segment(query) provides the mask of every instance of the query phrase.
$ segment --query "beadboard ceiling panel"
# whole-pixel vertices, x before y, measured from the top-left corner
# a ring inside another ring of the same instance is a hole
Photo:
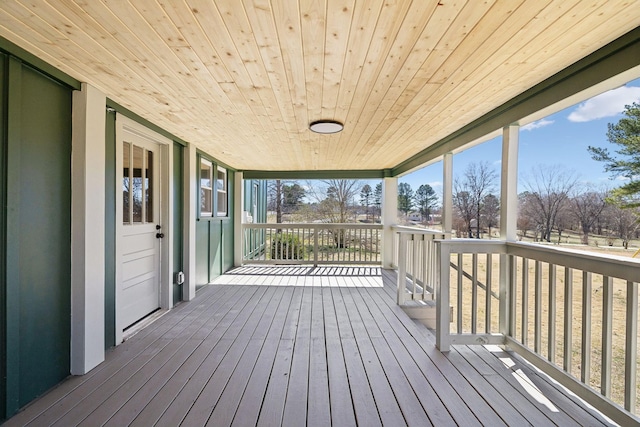
[[[376,170],[392,168],[521,93],[640,25],[640,1],[636,0],[300,0],[13,0],[0,2],[0,35],[78,80],[94,85],[117,103],[237,169],[286,171],[313,170]],[[321,119],[338,120],[346,125],[341,133],[320,136],[308,130],[309,123]]]

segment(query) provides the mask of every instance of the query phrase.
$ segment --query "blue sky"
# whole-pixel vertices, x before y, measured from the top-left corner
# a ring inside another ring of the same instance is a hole
[[[607,124],[617,122],[623,115],[624,106],[640,99],[640,78],[625,85],[604,93],[525,126],[520,129],[519,162],[519,191],[522,191],[522,179],[538,164],[559,165],[574,172],[580,181],[600,187],[614,188],[618,185],[604,169],[603,164],[593,160],[587,150],[587,146],[610,147],[614,151],[606,138]],[[500,174],[501,136],[457,154],[453,158],[454,176],[462,175],[467,166],[473,162],[488,162]],[[422,184],[430,184],[439,195],[442,191],[442,163],[439,162],[400,178],[399,182],[408,182],[414,191]]]

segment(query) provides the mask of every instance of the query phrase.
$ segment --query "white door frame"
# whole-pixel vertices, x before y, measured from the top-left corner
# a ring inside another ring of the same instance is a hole
[[[172,283],[173,259],[172,255],[173,241],[173,185],[170,174],[173,163],[173,141],[120,114],[116,114],[116,200],[115,207],[116,211],[115,260],[115,306],[116,310],[115,317],[115,340],[117,345],[122,342],[123,334],[123,328],[128,325],[122,325],[118,315],[118,308],[121,296],[120,291],[122,280],[122,249],[121,245],[123,224],[123,203],[121,193],[122,189],[123,151],[124,132],[132,133],[142,138],[159,145],[161,153],[161,161],[159,173],[160,183],[159,193],[160,199],[160,210],[162,231],[165,235],[162,242],[160,252],[160,307],[165,310],[171,308],[173,304],[171,287]]]

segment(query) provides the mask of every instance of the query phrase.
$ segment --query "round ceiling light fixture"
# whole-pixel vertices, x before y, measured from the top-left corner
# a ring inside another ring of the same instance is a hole
[[[343,130],[343,124],[337,121],[331,120],[318,120],[310,123],[309,128],[312,132],[323,134],[331,134],[339,132]]]

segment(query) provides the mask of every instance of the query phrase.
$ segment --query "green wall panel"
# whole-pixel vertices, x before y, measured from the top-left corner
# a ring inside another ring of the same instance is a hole
[[[5,404],[7,399],[6,386],[6,348],[5,344],[7,339],[6,332],[6,267],[5,263],[6,257],[6,242],[5,227],[0,226],[0,419],[4,418],[5,411]],[[6,200],[6,184],[5,180],[6,172],[6,151],[7,147],[6,108],[5,100],[7,77],[6,69],[8,62],[8,58],[5,54],[0,54],[0,101],[0,138],[0,202],[4,207]],[[0,209],[0,224],[5,224],[5,209]]]
[[[196,221],[196,285],[201,285],[209,283],[209,221],[207,220],[201,219]]]
[[[71,90],[12,59],[9,69],[10,77],[8,100],[7,193],[7,331],[11,333],[7,338],[7,416],[69,375],[70,319],[70,274],[71,254],[70,247],[71,207]]]
[[[233,185],[234,175],[233,171],[227,170],[227,177],[228,185],[227,189],[228,199],[228,217],[197,218],[196,223],[196,285],[201,286],[206,284],[225,272],[233,266],[233,250],[234,246],[233,221],[233,200],[234,190]],[[200,194],[199,188],[196,194]]]
[[[221,272],[223,273],[227,271],[233,267],[234,243],[233,236],[234,238],[233,223],[230,219],[222,223],[222,239],[225,244],[222,247],[222,260]]]
[[[209,232],[209,256],[208,260],[209,266],[209,282],[216,278],[222,273],[221,269],[222,243],[222,232],[221,221],[218,219],[209,220],[210,227]]]

